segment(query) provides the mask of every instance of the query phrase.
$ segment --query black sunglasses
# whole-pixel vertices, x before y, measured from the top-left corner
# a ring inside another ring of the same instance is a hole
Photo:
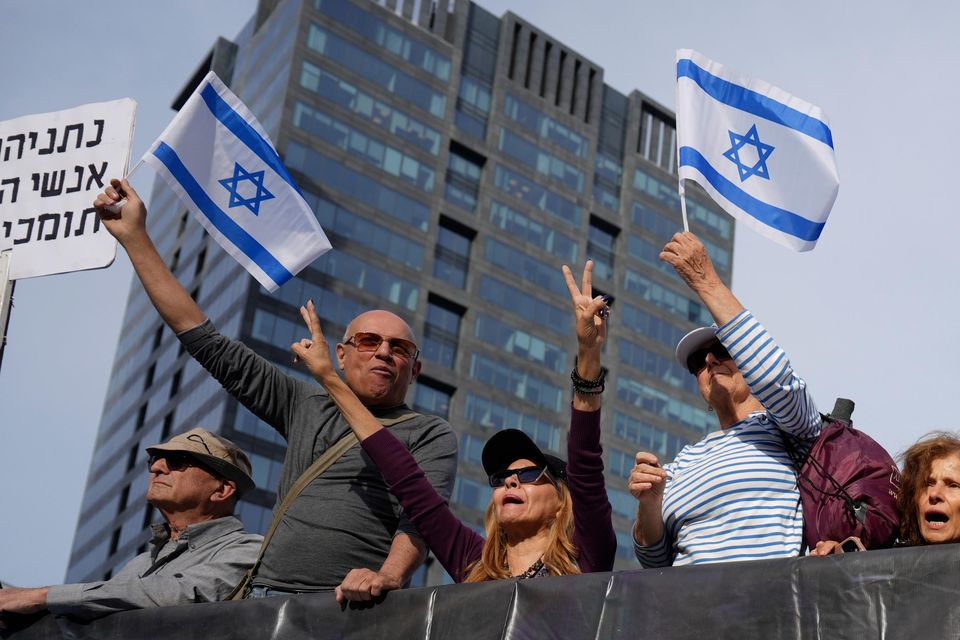
[[[706,366],[706,359],[708,354],[712,354],[716,358],[722,361],[732,359],[729,353],[720,342],[714,342],[709,346],[698,350],[692,353],[687,359],[687,367],[689,372],[695,376]]]
[[[148,469],[151,469],[158,459],[164,459],[167,467],[171,471],[182,471],[191,467],[199,467],[207,471],[207,467],[201,464],[192,456],[188,454],[180,452],[165,452],[161,451],[150,455],[148,459]]]
[[[547,467],[530,466],[517,469],[506,469],[490,474],[489,479],[490,486],[496,488],[504,485],[509,478],[516,476],[521,484],[530,484],[538,482],[542,476],[546,476],[551,483],[555,483],[549,472]]]

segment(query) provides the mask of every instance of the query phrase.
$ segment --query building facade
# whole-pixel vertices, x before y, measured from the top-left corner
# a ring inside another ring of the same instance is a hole
[[[310,297],[316,302],[327,338],[336,343],[350,319],[367,308],[386,308],[409,320],[422,345],[423,372],[407,399],[417,410],[445,416],[459,434],[460,462],[452,500],[456,514],[479,529],[490,493],[479,459],[484,441],[499,428],[521,427],[547,449],[564,456],[575,339],[561,264],[580,270],[587,257],[595,260],[594,289],[615,298],[604,359],[610,370],[603,410],[605,462],[618,539],[618,568],[635,567],[629,533],[637,505],[625,488],[636,450],[650,450],[667,459],[714,427],[690,375],[673,362],[673,347],[686,330],[712,321],[708,313],[657,255],[668,238],[681,227],[677,189],[674,114],[636,89],[626,95],[603,83],[603,68],[510,12],[499,18],[470,1],[261,0],[256,14],[233,43],[220,39],[173,107],[180,105],[210,67],[226,80],[269,132],[335,248],[271,296],[208,237],[171,191],[158,183],[149,201],[151,234],[164,258],[223,334],[240,339],[293,375],[306,376],[290,366],[289,345],[305,334],[297,307]],[[251,452],[258,489],[241,501],[239,514],[249,529],[263,531],[269,523],[285,443],[274,431],[232,400],[180,347],[135,281],[129,299],[67,573],[67,581],[103,579],[145,546],[156,514],[145,502],[145,447],[198,424],[220,432]],[[687,206],[692,230],[703,239],[726,283],[731,277],[734,225],[700,190],[688,188]],[[435,563],[417,573],[417,584],[443,581],[443,570]]]

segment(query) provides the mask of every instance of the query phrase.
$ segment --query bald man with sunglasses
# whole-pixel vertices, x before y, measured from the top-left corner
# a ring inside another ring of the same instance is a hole
[[[368,600],[404,584],[426,555],[426,548],[415,527],[406,520],[376,466],[363,455],[360,446],[352,446],[293,500],[265,550],[253,581],[252,597],[334,591],[338,600]],[[189,353],[243,405],[287,440],[287,447],[278,488],[278,506],[300,476],[330,448],[351,432],[349,426],[325,390],[311,381],[289,375],[241,343],[221,335],[163,261],[146,230],[146,207],[128,182],[115,180],[93,203],[105,227],[126,251],[151,301]],[[335,355],[346,383],[369,409],[406,445],[437,490],[448,499],[452,490],[457,460],[457,440],[449,424],[441,418],[413,413],[404,403],[407,391],[420,372],[419,350],[412,329],[403,319],[388,311],[373,309],[352,319]],[[118,214],[104,208],[127,198]],[[321,311],[326,300],[318,300]]]
[[[784,351],[719,278],[703,244],[693,233],[676,233],[660,254],[660,259],[670,264],[712,315],[717,325],[693,330],[681,339],[676,349],[677,362],[694,376],[708,409],[716,414],[719,429],[680,451],[674,461],[662,468],[656,454],[639,452],[627,486],[639,502],[634,534],[636,555],[644,568],[796,556],[802,551],[803,519],[797,481],[784,436],[794,437],[802,450],[820,434],[821,418],[803,380],[796,375]]]
[[[152,525],[150,549],[135,557],[109,580],[35,588],[0,588],[0,630],[10,622],[10,614],[33,614],[45,611],[86,619],[126,610],[221,600],[227,597],[244,574],[255,562],[263,537],[246,532],[241,521],[232,515],[238,498],[255,487],[248,457],[229,440],[200,427],[147,448],[150,477],[145,499],[162,515],[163,522]]]

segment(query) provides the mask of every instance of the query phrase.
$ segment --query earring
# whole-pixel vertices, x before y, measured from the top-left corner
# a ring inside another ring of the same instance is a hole
[[[708,405],[707,406],[707,411],[712,413],[713,411],[714,413],[714,409],[712,406]]]

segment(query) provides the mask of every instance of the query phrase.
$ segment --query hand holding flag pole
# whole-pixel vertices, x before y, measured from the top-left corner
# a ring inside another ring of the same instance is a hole
[[[122,207],[126,204],[127,200],[124,194],[121,192],[122,199],[116,203],[111,205],[107,205],[103,208],[113,214],[119,214]],[[132,175],[144,164],[144,160],[142,157],[134,166],[122,179],[125,180],[129,180]]]

